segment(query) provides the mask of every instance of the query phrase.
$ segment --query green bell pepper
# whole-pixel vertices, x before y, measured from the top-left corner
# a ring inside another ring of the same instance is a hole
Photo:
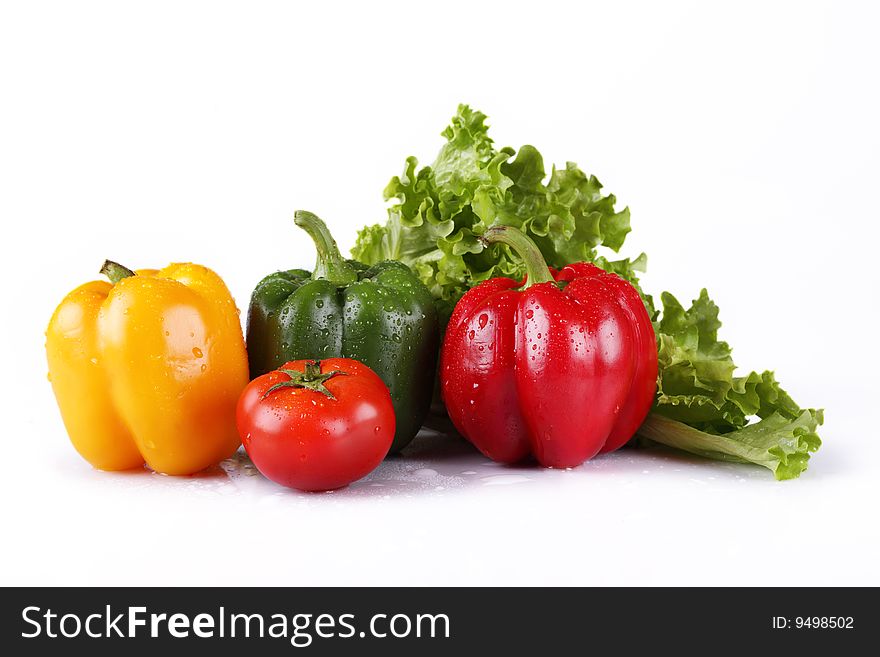
[[[407,445],[420,429],[431,404],[439,343],[439,325],[433,298],[428,289],[406,265],[396,261],[384,261],[369,267],[361,263],[344,259],[324,222],[312,213],[297,210],[294,222],[310,235],[316,245],[317,261],[314,272],[298,269],[276,272],[264,278],[253,291],[249,307],[247,326],[247,345],[251,379],[282,366],[288,360],[344,357],[359,360],[375,371],[389,388],[396,416],[396,432],[390,453],[398,451]]]

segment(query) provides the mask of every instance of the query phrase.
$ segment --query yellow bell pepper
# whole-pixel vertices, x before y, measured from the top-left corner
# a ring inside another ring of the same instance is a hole
[[[69,293],[54,312],[45,337],[50,379],[68,433],[76,450],[95,467],[104,470],[123,470],[147,465],[157,472],[174,475],[193,474],[233,454],[240,444],[235,421],[236,400],[248,382],[247,358],[237,308],[223,280],[209,268],[193,264],[172,264],[161,270],[141,270],[136,273],[108,260],[102,271],[112,282],[92,281]]]

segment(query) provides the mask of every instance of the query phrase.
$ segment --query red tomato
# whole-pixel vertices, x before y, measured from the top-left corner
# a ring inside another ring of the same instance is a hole
[[[239,400],[237,410],[237,425],[244,447],[257,469],[269,479],[285,486],[307,491],[320,491],[343,487],[369,473],[384,459],[392,443],[395,431],[395,417],[389,391],[381,379],[367,366],[355,360],[342,358],[332,358],[322,361],[301,360],[288,362],[281,368],[256,378],[246,387]]]

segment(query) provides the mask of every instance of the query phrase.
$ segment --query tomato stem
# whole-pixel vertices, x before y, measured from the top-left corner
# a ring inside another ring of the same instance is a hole
[[[303,388],[323,394],[331,399],[336,399],[330,390],[324,385],[327,380],[339,375],[348,375],[345,371],[337,370],[321,373],[321,361],[306,361],[303,371],[281,368],[276,371],[289,375],[289,380],[279,382],[273,385],[262,395],[261,399],[266,399],[271,393],[283,388]]]

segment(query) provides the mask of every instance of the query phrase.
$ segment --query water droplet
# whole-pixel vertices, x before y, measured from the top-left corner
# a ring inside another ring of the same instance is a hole
[[[201,358],[203,357],[203,353],[201,349],[197,347],[192,348],[192,354],[197,358]]]
[[[321,308],[324,306],[324,302],[322,299],[318,299],[315,304],[317,308]]]
[[[96,357],[92,357],[89,362],[93,365],[97,365],[98,361]]]
[[[526,311],[525,315],[526,319],[530,319],[533,318],[534,314],[534,312],[530,309]]]
[[[479,316],[478,321],[480,329],[485,328],[485,327],[488,321],[488,315],[484,313]]]

